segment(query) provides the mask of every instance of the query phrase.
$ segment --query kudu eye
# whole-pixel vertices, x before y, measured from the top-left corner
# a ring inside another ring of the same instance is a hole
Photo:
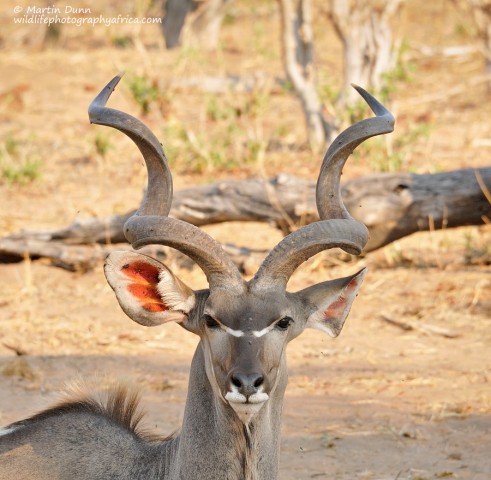
[[[207,327],[212,329],[215,328],[219,327],[219,324],[211,315],[205,314],[203,317],[205,324]]]
[[[279,329],[280,330],[284,330],[288,329],[288,328],[293,321],[294,320],[290,317],[284,317],[276,323],[275,328]]]

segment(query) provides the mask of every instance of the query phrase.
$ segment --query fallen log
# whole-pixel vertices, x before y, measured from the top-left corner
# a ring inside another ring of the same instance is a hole
[[[374,250],[415,232],[484,224],[491,220],[491,202],[488,197],[491,186],[491,167],[476,169],[465,169],[433,174],[381,174],[364,177],[348,182],[343,190],[348,205],[355,217],[366,224],[370,232],[370,238],[365,251]]]
[[[491,202],[488,197],[491,186],[491,168],[466,169],[434,174],[378,174],[358,178],[345,183],[341,189],[346,206],[353,216],[368,226],[371,235],[364,252],[371,251],[418,231],[473,225],[481,225],[491,219]],[[272,223],[286,234],[300,226],[318,219],[315,203],[315,184],[299,177],[283,174],[269,179],[255,178],[225,181],[181,190],[175,193],[170,215],[198,226],[231,221],[257,221]],[[123,224],[133,211],[123,215],[118,215],[103,219],[80,220],[65,228],[51,231],[23,231],[0,239],[0,262],[17,261],[28,255],[33,258],[51,258],[55,264],[68,269],[89,269],[106,255],[112,244],[125,242]],[[241,266],[248,255],[260,256],[264,253],[228,246],[229,252]]]

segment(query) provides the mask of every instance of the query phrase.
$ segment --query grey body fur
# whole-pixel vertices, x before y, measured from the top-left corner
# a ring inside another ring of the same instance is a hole
[[[253,480],[277,478],[279,455],[279,426],[281,422],[281,409],[283,393],[286,386],[286,367],[276,391],[279,400],[269,402],[251,421],[247,429],[228,405],[214,395],[204,369],[203,349],[200,344],[197,349],[191,366],[190,385],[182,429],[178,435],[162,441],[152,441],[100,413],[74,405],[70,409],[66,403],[45,416],[23,421],[8,427],[13,429],[11,433],[0,437],[0,479],[33,480],[117,480],[185,480],[202,479]]]

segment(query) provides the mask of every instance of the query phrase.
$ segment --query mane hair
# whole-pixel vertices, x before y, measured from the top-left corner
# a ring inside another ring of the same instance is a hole
[[[146,442],[156,442],[168,440],[174,437],[174,433],[168,437],[163,437],[152,433],[142,427],[141,423],[145,413],[140,406],[140,391],[136,388],[119,383],[110,387],[101,394],[95,395],[88,392],[86,386],[76,385],[71,386],[63,399],[56,404],[26,419],[11,424],[6,428],[16,428],[25,427],[56,416],[74,413],[85,413],[106,418]]]

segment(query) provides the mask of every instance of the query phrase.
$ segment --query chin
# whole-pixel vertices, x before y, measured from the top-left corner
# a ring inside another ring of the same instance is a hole
[[[265,401],[258,403],[252,403],[234,402],[228,401],[229,404],[235,412],[241,421],[246,425],[250,422],[253,417],[258,413],[266,402]]]

